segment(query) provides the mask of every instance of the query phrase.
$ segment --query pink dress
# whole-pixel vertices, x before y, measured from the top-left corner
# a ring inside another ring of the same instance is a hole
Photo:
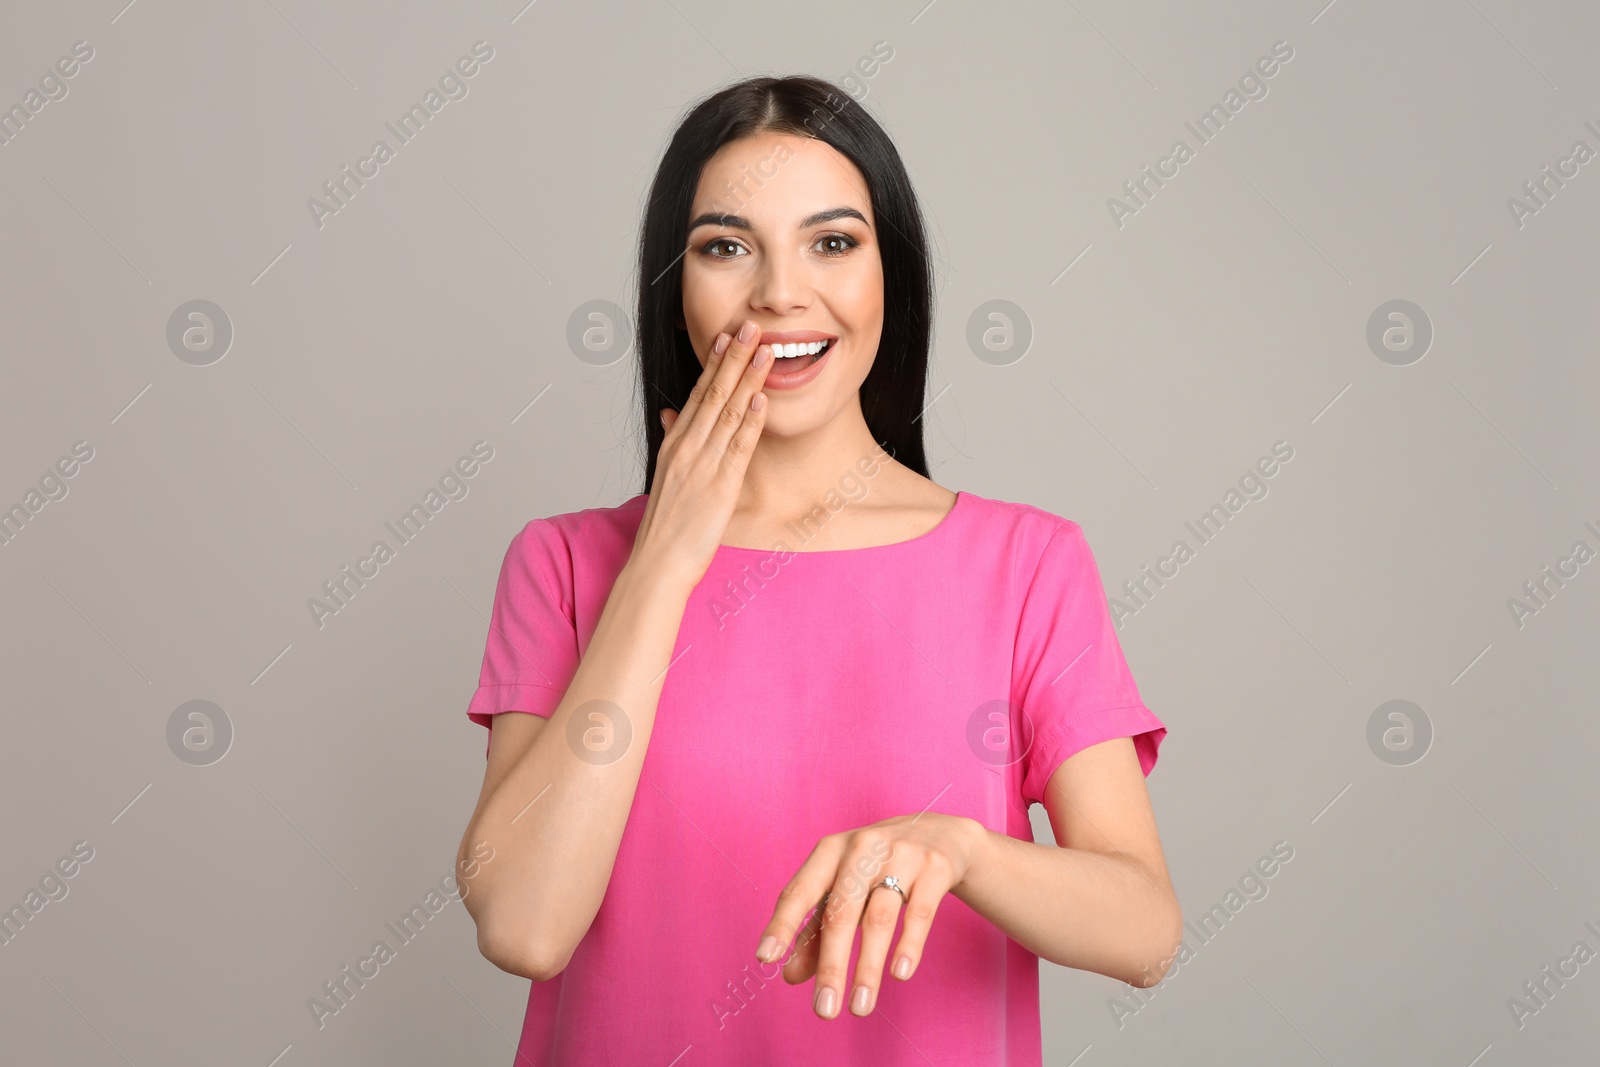
[[[1132,737],[1145,775],[1152,769],[1166,728],[1142,702],[1118,642],[1098,569],[1079,525],[1041,509],[960,492],[953,510],[929,533],[892,545],[806,552],[798,529],[782,551],[723,546],[688,599],[636,793],[606,893],[594,921],[562,974],[531,986],[516,1067],[782,1065],[1042,1064],[1037,958],[951,894],[941,899],[918,971],[906,983],[885,974],[871,1015],[815,1016],[812,980],[792,987],[754,952],[781,890],[822,836],[925,810],[972,817],[993,831],[1032,841],[1028,810],[1066,757],[1103,740]],[[482,726],[506,710],[550,716],[563,696],[634,540],[648,498],[642,493],[619,505],[531,520],[511,541],[499,575],[481,677],[466,714]]]

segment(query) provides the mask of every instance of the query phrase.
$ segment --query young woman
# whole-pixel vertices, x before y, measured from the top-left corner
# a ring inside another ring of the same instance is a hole
[[[481,952],[500,968],[533,980],[518,1064],[1040,1064],[1038,958],[1148,987],[1162,977],[1179,943],[1181,923],[1145,785],[1166,728],[1143,704],[1115,636],[1097,566],[1078,524],[1040,509],[948,490],[928,479],[921,436],[933,288],[919,208],[895,146],[865,110],[823,80],[760,77],[723,89],[694,108],[676,131],[655,178],[642,231],[638,325],[648,489],[620,504],[532,520],[512,539],[500,572],[480,680],[467,715],[490,730],[484,786],[460,847]],[[1057,845],[1034,844],[1026,809],[1044,803]]]

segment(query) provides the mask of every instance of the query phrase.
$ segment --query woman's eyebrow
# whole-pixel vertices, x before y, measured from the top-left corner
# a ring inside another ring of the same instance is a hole
[[[692,231],[704,224],[724,228],[751,231],[752,227],[747,219],[736,214],[709,212],[702,214],[691,221],[688,229]],[[817,212],[801,220],[797,228],[804,229],[840,218],[854,218],[866,224],[866,220],[860,211],[851,207],[836,207]]]

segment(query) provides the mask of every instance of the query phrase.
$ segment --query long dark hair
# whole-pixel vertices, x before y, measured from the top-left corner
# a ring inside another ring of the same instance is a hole
[[[637,332],[646,445],[644,493],[652,487],[663,433],[659,412],[668,407],[681,411],[702,371],[686,331],[676,325],[682,315],[682,262],[692,201],[705,163],[725,144],[764,131],[819,138],[852,162],[864,176],[869,191],[883,273],[884,322],[878,352],[859,393],[864,418],[876,441],[901,464],[927,477],[920,413],[925,392],[932,317],[933,280],[922,217],[910,180],[895,146],[875,119],[853,98],[831,82],[807,76],[782,77],[762,76],[745,80],[714,93],[693,107],[676,130],[662,158],[651,187],[639,245]]]

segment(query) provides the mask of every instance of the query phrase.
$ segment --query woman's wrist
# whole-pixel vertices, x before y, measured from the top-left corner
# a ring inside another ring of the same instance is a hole
[[[989,863],[994,847],[991,833],[983,823],[974,818],[966,817],[970,834],[970,841],[968,846],[966,871],[961,881],[951,888],[952,895],[958,895],[957,890],[977,876],[981,877]]]
[[[698,583],[699,577],[693,578],[655,558],[642,556],[635,552],[626,563],[618,575],[615,583],[648,598],[663,596],[685,601]]]

